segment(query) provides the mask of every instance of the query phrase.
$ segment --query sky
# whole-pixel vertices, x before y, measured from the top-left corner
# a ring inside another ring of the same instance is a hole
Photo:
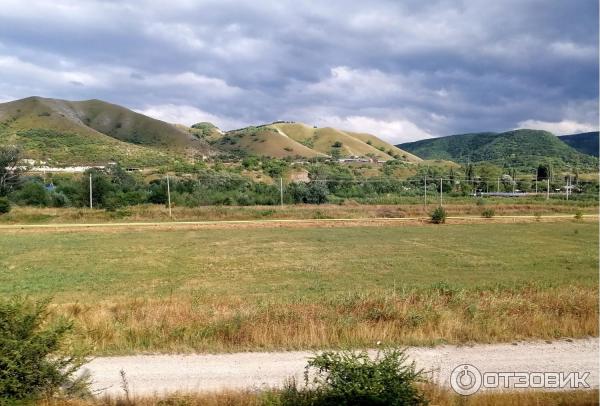
[[[561,134],[598,130],[598,0],[392,0],[350,1],[256,0],[252,1],[156,0],[2,0],[0,10],[0,102],[36,95],[71,100],[102,99],[166,121],[189,125],[207,120],[226,130],[280,120],[368,132],[394,143],[467,132],[502,131],[518,128],[542,129]]]

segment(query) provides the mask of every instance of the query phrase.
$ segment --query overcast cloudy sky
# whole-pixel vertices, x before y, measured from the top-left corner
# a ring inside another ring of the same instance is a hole
[[[395,142],[473,131],[497,131],[523,127],[545,129],[562,134],[598,129],[598,0],[483,0],[299,1],[89,0],[2,0],[0,10],[0,102],[35,95],[76,100],[96,98],[120,104],[160,119],[187,124],[209,120],[226,129],[279,120],[293,120],[318,125],[373,132]]]

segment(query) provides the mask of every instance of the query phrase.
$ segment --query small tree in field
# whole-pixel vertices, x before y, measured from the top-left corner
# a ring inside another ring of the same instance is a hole
[[[431,220],[432,223],[437,224],[441,224],[445,223],[447,215],[445,209],[441,206],[439,206],[432,212],[430,216]]]
[[[490,218],[494,217],[495,213],[495,212],[493,208],[485,208],[487,209],[482,210],[482,217],[486,218]]]
[[[81,356],[63,354],[63,340],[72,328],[72,324],[64,319],[48,323],[48,300],[34,302],[24,299],[17,298],[10,300],[0,300],[0,404],[22,401],[34,401],[43,397],[51,397],[57,395],[87,394],[87,377],[72,378],[83,363],[85,359]]]

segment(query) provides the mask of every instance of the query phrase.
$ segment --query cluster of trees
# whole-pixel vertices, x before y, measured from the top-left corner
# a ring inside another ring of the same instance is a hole
[[[93,169],[88,171],[82,176],[54,176],[50,181],[37,177],[22,177],[19,183],[8,195],[11,201],[20,205],[63,207],[71,206],[78,207],[88,206],[90,198],[90,176],[92,203],[94,207],[112,210],[126,206],[149,203],[158,204],[166,204],[168,200],[166,176],[146,182],[140,175],[127,172],[116,166],[105,171]],[[195,178],[171,178],[169,182],[172,204],[186,206],[215,205],[271,205],[279,203],[279,188],[275,186],[253,181],[235,173],[204,170]]]
[[[195,165],[192,171],[185,170],[170,178],[169,184],[172,204],[191,207],[205,205],[275,205],[280,203],[282,197],[285,204],[303,203],[312,204],[334,203],[349,199],[365,203],[397,200],[400,196],[422,196],[426,187],[428,192],[435,195],[440,189],[440,178],[442,191],[450,196],[467,196],[476,191],[493,191],[534,190],[535,179],[541,182],[539,191],[545,190],[546,184],[545,179],[551,179],[550,186],[552,190],[563,187],[566,182],[551,171],[552,167],[540,165],[535,172],[527,176],[519,176],[508,168],[502,168],[491,164],[465,165],[461,167],[437,165],[420,165],[412,176],[400,180],[396,174],[398,170],[407,170],[407,164],[397,160],[388,161],[383,167],[382,176],[365,178],[358,173],[356,168],[332,162],[311,162],[304,164],[309,173],[309,181],[285,184],[282,196],[278,181],[271,183],[257,182],[244,175],[242,171],[257,171],[277,180],[291,169],[288,161],[276,159],[269,159],[247,156],[234,166],[219,161],[210,169],[203,165]],[[104,170],[91,169],[82,175],[24,176],[18,164],[20,156],[17,148],[0,148],[0,196],[5,211],[8,200],[18,205],[62,207],[87,207],[90,203],[90,177],[92,202],[93,207],[114,210],[121,207],[142,204],[167,204],[167,175],[155,175],[146,179],[139,172],[129,172],[117,165]],[[597,193],[598,183],[581,184],[581,191]],[[570,179],[576,185],[577,177]]]

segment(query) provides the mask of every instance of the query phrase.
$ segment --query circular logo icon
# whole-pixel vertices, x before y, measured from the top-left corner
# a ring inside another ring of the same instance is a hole
[[[480,388],[482,384],[482,376],[479,370],[475,366],[468,364],[461,364],[452,371],[450,378],[450,383],[453,390],[458,394],[467,396],[476,393]]]

